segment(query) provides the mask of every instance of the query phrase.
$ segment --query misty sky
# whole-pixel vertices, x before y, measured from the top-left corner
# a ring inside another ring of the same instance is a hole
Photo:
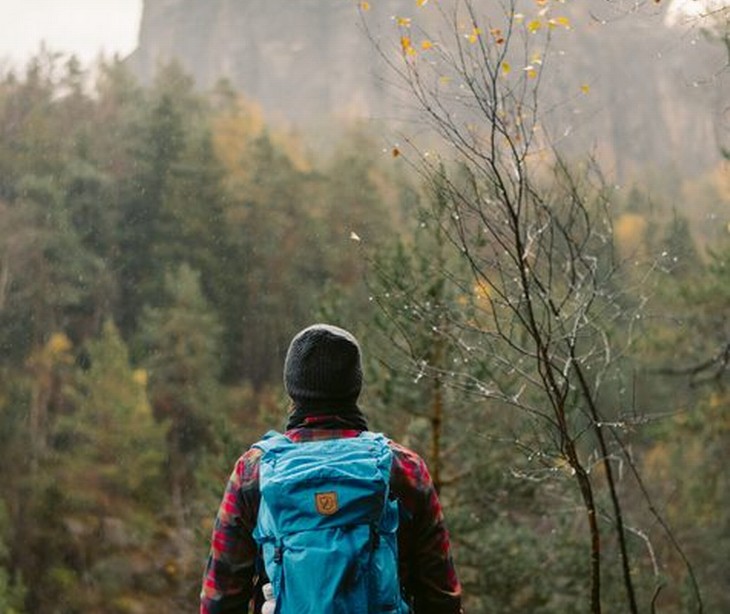
[[[0,72],[10,60],[11,65],[24,65],[26,60],[37,52],[43,40],[51,50],[76,54],[85,63],[91,63],[102,49],[109,56],[117,52],[125,56],[136,47],[143,0],[0,0]],[[676,21],[679,13],[701,13],[713,8],[730,6],[730,0],[669,0],[671,20]]]
[[[8,59],[14,64],[22,64],[39,49],[41,40],[45,40],[48,47],[54,51],[73,52],[85,63],[94,60],[101,49],[108,55],[118,52],[123,55],[132,51],[136,46],[143,0],[0,0],[0,62],[5,63]]]

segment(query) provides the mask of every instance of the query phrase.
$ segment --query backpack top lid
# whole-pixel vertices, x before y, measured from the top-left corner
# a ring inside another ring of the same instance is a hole
[[[383,512],[385,502],[389,495],[389,485],[392,454],[388,441],[382,434],[363,432],[357,437],[295,443],[281,434],[270,432],[255,446],[263,451],[260,467],[260,486],[262,502],[257,530],[259,537],[265,532],[279,537],[304,530],[358,524],[375,524],[382,531],[395,530],[389,526],[380,526],[385,519]]]

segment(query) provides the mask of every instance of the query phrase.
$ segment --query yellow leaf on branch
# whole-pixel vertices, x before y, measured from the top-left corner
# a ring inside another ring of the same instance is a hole
[[[488,284],[482,281],[478,281],[474,286],[473,291],[475,296],[478,300],[482,300],[489,299],[492,293],[491,288]]]
[[[532,20],[527,24],[527,28],[530,33],[534,33],[538,31],[542,26],[542,25],[541,21],[537,20]]]
[[[551,18],[548,22],[549,27],[554,28],[560,26],[566,29],[570,29],[570,21],[568,17],[562,16]]]
[[[411,25],[411,18],[403,17],[396,17],[396,22],[398,26],[403,27],[410,27]]]
[[[400,40],[402,49],[405,54],[409,56],[412,56],[416,54],[416,52],[412,45],[410,37],[406,36],[402,36]]]
[[[509,63],[505,61],[503,61],[501,65],[501,67],[502,75],[505,76],[509,74],[511,70],[511,67]]]
[[[370,3],[364,0],[359,3],[359,6],[360,10],[365,11],[369,11],[371,7]]]
[[[468,41],[473,44],[477,41],[479,37],[482,33],[482,30],[478,27],[475,26],[472,31],[472,32],[467,35],[465,35]]]

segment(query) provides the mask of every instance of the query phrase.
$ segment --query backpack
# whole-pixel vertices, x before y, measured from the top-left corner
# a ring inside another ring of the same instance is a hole
[[[259,481],[261,500],[254,537],[260,547],[266,572],[274,590],[277,614],[341,614],[408,613],[409,609],[402,598],[398,573],[397,534],[399,516],[398,503],[389,493],[392,452],[384,435],[364,432],[357,437],[295,443],[280,433],[270,432],[254,446],[262,450]]]

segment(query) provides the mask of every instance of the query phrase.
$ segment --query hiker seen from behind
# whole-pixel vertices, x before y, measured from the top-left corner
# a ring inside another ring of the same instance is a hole
[[[353,335],[339,327],[318,323],[299,332],[289,345],[284,368],[284,383],[292,404],[285,433],[268,433],[238,459],[228,482],[215,522],[200,601],[200,613],[354,614],[361,613],[461,614],[461,588],[453,565],[450,543],[440,502],[424,460],[418,454],[378,433],[369,432],[366,418],[357,404],[362,385],[361,348]]]

